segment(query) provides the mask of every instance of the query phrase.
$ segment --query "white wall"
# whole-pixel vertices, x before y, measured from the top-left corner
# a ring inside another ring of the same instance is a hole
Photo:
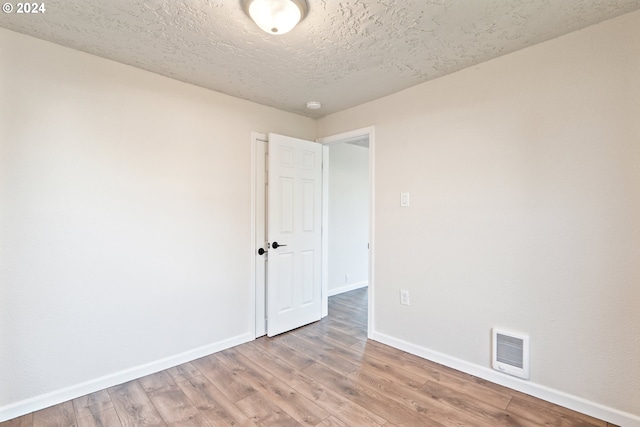
[[[368,219],[369,213],[369,152],[368,148],[346,143],[337,143],[329,146],[329,180],[328,223],[329,227],[328,240],[328,286],[329,296],[364,286],[368,283],[368,243],[369,223]],[[349,274],[349,281],[345,279]]]
[[[255,104],[0,29],[0,340],[0,420],[126,379],[252,338],[250,292],[250,199],[251,131],[275,132],[308,139],[315,138],[315,121]]]
[[[640,140],[640,12],[636,12],[319,120],[319,137],[376,124],[375,180],[375,299],[373,336],[418,353],[430,355],[490,378],[490,329],[495,326],[531,334],[531,381],[511,383],[519,388],[563,399],[575,406],[586,405],[588,410],[640,426]],[[400,306],[398,292],[402,287],[411,290],[411,307]],[[399,193],[411,192],[411,208],[399,208]]]

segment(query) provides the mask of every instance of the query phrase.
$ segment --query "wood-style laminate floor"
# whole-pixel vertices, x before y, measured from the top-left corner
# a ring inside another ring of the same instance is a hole
[[[482,380],[367,339],[367,290],[363,289],[331,297],[329,301],[329,316],[321,321],[274,338],[263,338],[136,380],[82,397],[2,423],[0,427],[77,426],[81,427],[172,426],[317,426],[321,427],[398,426],[509,426],[608,427],[607,423]]]

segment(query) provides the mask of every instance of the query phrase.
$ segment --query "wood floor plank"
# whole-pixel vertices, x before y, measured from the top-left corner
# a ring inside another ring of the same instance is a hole
[[[366,308],[365,309],[361,309],[350,306],[347,305],[338,301],[333,302],[334,314],[334,319],[338,319],[340,320],[347,321],[352,324],[357,324],[360,326],[364,327],[368,319]]]
[[[352,349],[357,350],[365,354],[369,352],[374,353],[377,357],[390,363],[401,363],[401,358],[408,354],[403,351],[372,340],[365,339],[351,346]]]
[[[342,330],[347,333],[354,335],[362,336],[366,331],[367,319],[355,319],[348,313],[342,313],[334,311],[331,315],[332,317],[327,323],[331,326]]]
[[[273,379],[273,375],[256,365],[248,358],[240,353],[236,348],[231,348],[217,353],[216,357],[229,369],[244,379],[252,386],[257,389],[260,386],[269,382]]]
[[[506,409],[512,397],[508,390],[502,386],[492,387],[487,387],[487,381],[468,375],[460,375],[460,373],[449,368],[445,369],[440,365],[417,357],[417,356],[407,355],[396,362],[404,370],[411,373],[418,372],[422,375],[430,380],[454,389],[458,392],[482,401],[500,409]]]
[[[485,402],[501,409],[506,409],[511,397],[504,387],[489,390],[477,377],[456,375],[454,371],[437,364],[406,353],[400,357],[393,357],[394,349],[376,342],[371,341],[367,344],[363,358],[365,361],[364,366],[379,368],[380,364],[370,363],[376,359],[384,361],[384,366],[395,366],[396,370],[382,369],[391,379],[396,381],[407,382],[407,376],[425,381],[435,381],[467,395],[479,398]],[[406,384],[412,386],[410,382]]]
[[[350,347],[354,344],[353,340],[356,339],[346,334],[346,338],[339,334],[331,334],[325,331],[314,328],[301,328],[291,332],[291,334],[302,339],[307,341],[311,344],[317,343],[319,340],[325,343],[327,350],[341,356],[349,361],[353,361],[353,357],[358,357],[361,353]]]
[[[210,425],[196,407],[177,384],[167,370],[138,379],[141,385],[165,422],[169,425],[188,425],[209,427]]]
[[[237,402],[236,405],[257,425],[261,427],[303,426],[294,419],[281,408],[267,398],[262,393],[257,392]]]
[[[257,364],[239,352],[232,349],[223,352],[217,357],[231,369],[237,369],[244,378],[260,392],[297,421],[303,425],[315,426],[331,414],[329,413],[299,393],[282,381],[271,375],[265,375],[265,371]]]
[[[33,427],[33,413],[30,413],[4,422],[0,422],[0,427]]]
[[[280,341],[294,349],[311,357],[327,366],[329,366],[343,374],[346,375],[354,371],[358,367],[357,363],[340,356],[336,348],[330,344],[322,341],[314,343],[304,340],[293,334],[285,334],[279,338]]]
[[[165,426],[165,423],[138,381],[132,381],[127,383],[109,388],[108,393],[119,417],[123,427],[150,426]]]
[[[270,382],[259,387],[260,392],[302,425],[315,426],[331,414],[300,393],[276,378],[272,378]]]
[[[427,395],[412,387],[408,387],[392,380],[381,375],[379,371],[364,367],[353,373],[349,376],[356,376],[362,381],[370,384],[370,386],[378,388],[398,404],[407,406],[413,410],[414,415],[428,425],[457,426],[463,425],[474,426],[479,426],[488,425],[482,423],[474,417],[464,413],[458,413],[451,407]]]
[[[600,427],[618,427],[602,420],[596,419],[587,415],[583,414],[577,412],[542,400],[529,395],[502,387],[505,390],[512,395],[513,399],[520,400],[532,405],[537,410],[548,410],[570,418],[581,420],[590,425],[594,425]],[[486,386],[490,388],[501,387],[495,384],[489,383]]]
[[[368,315],[367,311],[368,305],[367,297],[366,293],[363,293],[364,296],[362,300],[356,300],[354,295],[349,295],[348,297],[344,297],[340,294],[331,299],[332,308],[337,314],[347,315],[353,312],[353,319],[366,319]]]
[[[183,380],[177,382],[178,385],[185,394],[189,398],[208,421],[214,426],[255,427],[255,424],[230,400],[214,385],[205,377],[198,373],[189,372],[183,374]]]
[[[270,351],[264,351],[261,346],[251,343],[251,345],[245,345],[238,348],[239,352],[252,360],[270,374],[288,383],[296,378],[296,372],[300,371],[292,366],[287,359],[283,359]],[[295,352],[296,351],[290,348],[288,349]],[[279,343],[277,345],[283,345],[285,344]]]
[[[432,420],[428,419],[420,419],[419,424],[411,423],[400,424],[396,426],[398,427],[443,427],[443,425]],[[383,427],[391,427],[395,425],[395,424],[389,422]],[[459,425],[462,426],[463,424]]]
[[[520,425],[515,419],[503,410],[495,406],[493,406],[474,396],[461,393],[456,389],[449,388],[439,383],[428,381],[419,391],[432,396],[437,396],[437,400],[442,402],[460,412],[465,412],[471,414],[475,417],[481,419],[488,425],[499,427],[516,427]]]
[[[364,407],[388,421],[395,423],[408,423],[419,424],[420,420],[411,414],[409,408],[399,405],[384,394],[373,388],[367,387],[367,383],[362,383],[352,378],[348,378],[341,375],[337,372],[318,363],[304,370],[306,374],[315,379],[320,383],[339,395],[348,395],[350,400]]]
[[[77,423],[73,406],[72,401],[68,401],[61,404],[50,407],[33,413],[33,427],[73,427],[77,426]]]
[[[199,418],[192,418],[194,419],[184,420],[178,421],[170,423],[167,424],[167,427],[197,427],[208,426],[211,424],[202,424],[202,420]]]
[[[301,328],[301,330],[307,329],[314,332],[318,335],[325,337],[331,341],[340,343],[341,345],[350,346],[354,345],[362,341],[363,338],[355,336],[337,328],[333,327],[331,323],[327,322],[318,322],[318,323],[310,325],[306,328]]]
[[[197,426],[210,427],[209,423],[180,388],[176,386],[177,390],[168,390],[150,393],[149,397],[165,422],[170,425],[173,424],[178,425],[187,424]]]
[[[362,358],[361,368],[371,370],[376,372],[381,376],[409,388],[418,389],[424,385],[429,379],[427,376],[420,372],[409,372],[395,365],[396,364],[387,363],[374,356],[364,355]]]
[[[551,425],[561,427],[593,427],[602,425],[600,420],[592,420],[595,424],[589,421],[582,419],[576,415],[568,416],[559,411],[545,408],[538,404],[514,396],[507,409],[507,412],[530,421],[538,425]]]
[[[82,417],[77,417],[78,427],[122,427],[120,420],[114,407],[110,407],[102,411],[92,411],[89,415]]]
[[[177,385],[173,379],[173,377],[166,371],[162,371],[157,373],[146,376],[138,379],[139,384],[140,384],[147,395],[154,393],[169,391],[174,391],[178,389]]]
[[[212,355],[190,362],[196,368],[223,393],[233,402],[244,399],[257,391],[243,379],[229,369],[217,359],[215,355]]]
[[[286,362],[296,369],[301,370],[315,363],[315,360],[303,353],[297,352],[289,346],[285,345],[278,340],[269,339],[264,337],[253,342],[258,346],[260,346],[263,350],[268,351]],[[242,352],[243,346],[239,346],[238,350]]]
[[[294,372],[294,378],[288,382],[293,388],[323,408],[348,425],[355,426],[375,426],[382,425],[388,421],[365,408],[350,400],[347,396],[343,396],[330,390],[310,377],[301,372]]]
[[[333,318],[327,322],[327,328],[336,330],[349,335],[361,341],[366,341],[367,337],[367,333],[366,326],[356,325],[358,324],[350,323],[348,320],[342,321]]]
[[[201,374],[191,363],[188,362],[180,365],[166,370],[173,378],[177,382],[184,381],[191,376]]]
[[[160,414],[163,419],[168,425],[175,424],[206,426],[210,425],[199,411],[180,388],[167,370],[138,379],[141,385]]]
[[[353,310],[342,312],[334,312],[335,314],[329,323],[334,324],[347,330],[351,327],[360,329],[361,331],[366,329],[368,321],[368,319],[366,315],[359,317],[357,315]]]
[[[77,419],[90,417],[97,413],[113,408],[113,404],[107,390],[100,390],[100,391],[77,398],[72,401]]]
[[[338,294],[331,298],[331,308],[335,311],[345,313],[358,312],[367,317],[368,299],[368,290],[363,288],[363,289],[353,291],[348,293]]]
[[[436,422],[448,427],[468,426],[481,427],[495,427],[495,425],[472,413],[461,411],[441,401],[439,396],[415,396],[413,389],[405,389],[403,393],[404,398],[409,400],[419,414],[421,419],[424,417],[431,422]]]
[[[351,427],[341,421],[337,418],[333,416],[330,416],[317,425],[317,427]]]

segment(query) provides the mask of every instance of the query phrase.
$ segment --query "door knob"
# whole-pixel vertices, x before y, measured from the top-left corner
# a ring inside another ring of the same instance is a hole
[[[288,245],[278,244],[277,242],[273,242],[272,247],[272,248],[277,249],[279,247],[283,247]]]
[[[267,251],[265,249],[261,248],[259,248],[257,252],[260,255],[264,255]]]

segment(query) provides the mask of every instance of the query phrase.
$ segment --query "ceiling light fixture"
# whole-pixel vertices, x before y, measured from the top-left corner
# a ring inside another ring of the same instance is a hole
[[[321,103],[317,101],[308,101],[306,105],[307,109],[314,110],[320,109],[321,107]]]
[[[308,7],[305,0],[243,0],[242,2],[245,11],[262,30],[270,34],[279,35],[287,33],[297,25],[306,15],[308,11]]]

